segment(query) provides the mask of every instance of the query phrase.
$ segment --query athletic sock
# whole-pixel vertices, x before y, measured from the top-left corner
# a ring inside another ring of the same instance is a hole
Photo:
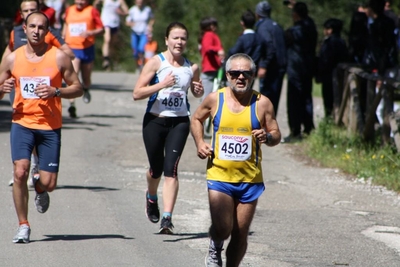
[[[171,217],[170,218],[172,217],[172,213],[170,212],[163,212],[163,218]]]
[[[156,195],[150,195],[148,192],[147,194],[147,198],[153,201],[157,201],[158,199],[157,193]]]
[[[25,221],[21,221],[19,222],[19,226],[24,225],[26,225],[30,227],[30,225],[28,221],[26,219]]]

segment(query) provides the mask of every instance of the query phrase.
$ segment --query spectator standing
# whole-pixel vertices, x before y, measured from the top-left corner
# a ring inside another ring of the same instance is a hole
[[[237,40],[234,46],[230,48],[227,55],[227,59],[234,54],[243,53],[249,55],[253,60],[257,66],[260,59],[261,53],[261,48],[260,37],[255,34],[254,27],[256,20],[255,14],[251,10],[247,10],[242,14],[241,18],[240,23],[243,29],[243,33]]]
[[[155,23],[154,16],[152,10],[149,6],[145,6],[142,0],[135,0],[135,4],[129,10],[128,15],[126,18],[126,25],[131,28],[131,46],[134,58],[137,64],[137,68],[140,72],[142,70],[144,62],[144,48],[147,42],[147,34],[152,33],[153,29],[154,21]]]
[[[348,41],[349,45],[349,61],[355,63],[360,64],[362,63],[366,47],[366,42],[368,35],[368,30],[367,26],[368,22],[368,18],[366,14],[366,9],[363,5],[359,5],[354,13],[353,13],[350,25],[349,37]]]
[[[395,67],[397,64],[397,40],[395,30],[395,25],[394,21],[385,15],[384,12],[386,1],[382,0],[370,0],[367,7],[368,25],[368,37],[366,41],[366,48],[363,60],[364,64],[371,69],[376,69],[381,76],[385,75],[387,69]]]
[[[104,33],[104,29],[100,17],[98,10],[89,4],[89,0],[75,0],[75,4],[69,7],[66,11],[64,28],[63,29],[63,33],[66,42],[73,51],[75,55],[75,58],[72,63],[76,72],[81,75],[84,93],[83,96],[83,101],[88,104],[91,100],[91,96],[88,88],[91,86],[91,75],[93,67],[95,55],[95,37]],[[68,111],[71,118],[75,118],[77,117],[76,113],[75,100],[71,98]]]
[[[172,214],[176,201],[179,189],[178,172],[178,166],[190,129],[188,94],[189,87],[194,97],[201,97],[204,92],[203,87],[199,79],[199,69],[197,64],[193,64],[187,59],[183,55],[187,43],[188,33],[186,26],[178,22],[173,22],[166,29],[165,39],[167,50],[151,58],[145,65],[134,88],[133,95],[134,100],[149,98],[148,105],[143,122],[143,138],[150,166],[146,174],[147,181],[146,204],[146,214],[151,223],[157,223],[160,218],[157,190],[163,173],[164,173],[163,198],[163,213],[159,233],[168,234],[173,234]]]
[[[111,45],[115,43],[119,29],[120,25],[120,15],[128,15],[128,7],[125,0],[96,0],[93,4],[95,7],[102,3],[101,14],[101,19],[104,26],[104,31],[102,49],[102,54],[103,58],[102,69],[108,69],[112,66],[110,55]]]
[[[301,139],[302,135],[302,126],[304,127],[303,132],[307,135],[315,128],[313,120],[312,84],[315,71],[317,32],[315,24],[313,20],[308,14],[308,6],[303,2],[296,2],[292,9],[292,16],[294,25],[285,32],[287,48],[287,57],[288,61],[287,72],[288,79],[287,100],[287,105],[288,119],[290,131],[290,135],[284,138],[284,143]]]
[[[45,213],[49,207],[50,203],[49,193],[56,188],[60,161],[61,133],[62,120],[61,109],[61,99],[82,96],[82,88],[76,73],[73,68],[71,60],[65,53],[53,46],[49,45],[44,41],[49,28],[47,16],[37,11],[28,15],[24,23],[24,28],[26,32],[28,43],[11,53],[1,62],[0,71],[0,99],[7,93],[15,90],[15,100],[13,106],[12,122],[10,135],[12,159],[14,166],[13,200],[19,223],[17,233],[13,239],[13,243],[28,243],[30,239],[30,225],[28,221],[28,206],[29,192],[27,188],[27,180],[29,176],[30,160],[33,148],[37,146],[40,168],[40,178],[34,180],[35,195],[35,205],[38,212]],[[63,79],[67,86],[61,88]]]
[[[213,88],[214,80],[217,76],[218,70],[222,65],[225,54],[222,44],[219,37],[217,33],[218,26],[218,22],[216,18],[212,17],[205,17],[200,22],[200,32],[199,42],[200,46],[199,48],[201,56],[201,73],[200,77],[202,81],[204,88],[204,94],[202,99],[212,92]]]
[[[326,20],[323,26],[324,28],[324,34],[325,38],[321,46],[318,59],[318,63],[316,77],[316,81],[322,83],[322,94],[324,106],[325,117],[331,117],[333,114],[333,103],[334,77],[336,77],[336,68],[339,63],[348,62],[348,53],[346,43],[341,37],[341,32],[343,25],[342,21],[331,17],[330,19]]]
[[[287,65],[287,56],[284,31],[280,25],[275,21],[271,19],[271,5],[266,1],[262,1],[257,4],[256,9],[256,14],[258,18],[258,21],[256,25],[256,33],[263,38],[262,58],[259,64],[258,76],[260,79],[260,93],[269,98],[273,104],[275,115],[277,115],[283,81]]]

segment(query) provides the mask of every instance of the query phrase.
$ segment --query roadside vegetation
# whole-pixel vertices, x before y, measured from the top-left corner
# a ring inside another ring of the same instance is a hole
[[[346,129],[336,126],[332,120],[322,120],[319,124],[316,130],[307,138],[302,143],[297,143],[305,154],[311,158],[315,159],[325,167],[337,168],[349,174],[355,175],[358,178],[370,182],[375,185],[380,185],[400,193],[400,159],[399,155],[394,147],[386,146],[382,146],[381,142],[377,140],[373,143],[366,144],[359,136],[349,136]]]

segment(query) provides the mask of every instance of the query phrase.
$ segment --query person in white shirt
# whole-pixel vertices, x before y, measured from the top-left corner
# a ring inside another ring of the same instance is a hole
[[[126,25],[130,27],[132,31],[131,34],[131,46],[133,51],[133,55],[137,63],[137,67],[140,72],[143,67],[144,61],[144,48],[147,42],[147,34],[152,32],[152,28],[154,23],[154,16],[152,11],[150,7],[143,5],[143,0],[135,0],[135,5],[130,8],[128,16],[126,18]]]
[[[120,16],[128,15],[128,6],[124,0],[94,0],[94,7],[102,4],[101,13],[101,19],[104,26],[105,30],[103,37],[103,41],[102,50],[103,61],[102,65],[103,69],[110,69],[111,65],[110,51],[111,43],[115,43],[120,25]]]

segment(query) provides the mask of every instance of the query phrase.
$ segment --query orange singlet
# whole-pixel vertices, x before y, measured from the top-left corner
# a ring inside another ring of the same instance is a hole
[[[41,99],[33,92],[38,83],[43,83],[48,84],[54,87],[60,87],[62,84],[62,76],[56,62],[56,56],[57,48],[49,45],[47,51],[39,62],[30,62],[27,58],[25,53],[26,45],[15,50],[15,57],[14,66],[11,73],[15,80],[15,99],[13,105],[12,123],[17,123],[23,126],[31,129],[48,130],[61,128],[62,123],[61,104],[61,98],[57,97],[53,97],[46,99]]]
[[[90,5],[81,10],[77,9],[76,5],[71,5],[66,11],[65,21],[67,25],[66,31],[65,40],[69,47],[73,49],[84,49],[92,46],[95,42],[95,36],[88,36],[87,38],[80,36],[81,33],[103,27],[98,10]]]

